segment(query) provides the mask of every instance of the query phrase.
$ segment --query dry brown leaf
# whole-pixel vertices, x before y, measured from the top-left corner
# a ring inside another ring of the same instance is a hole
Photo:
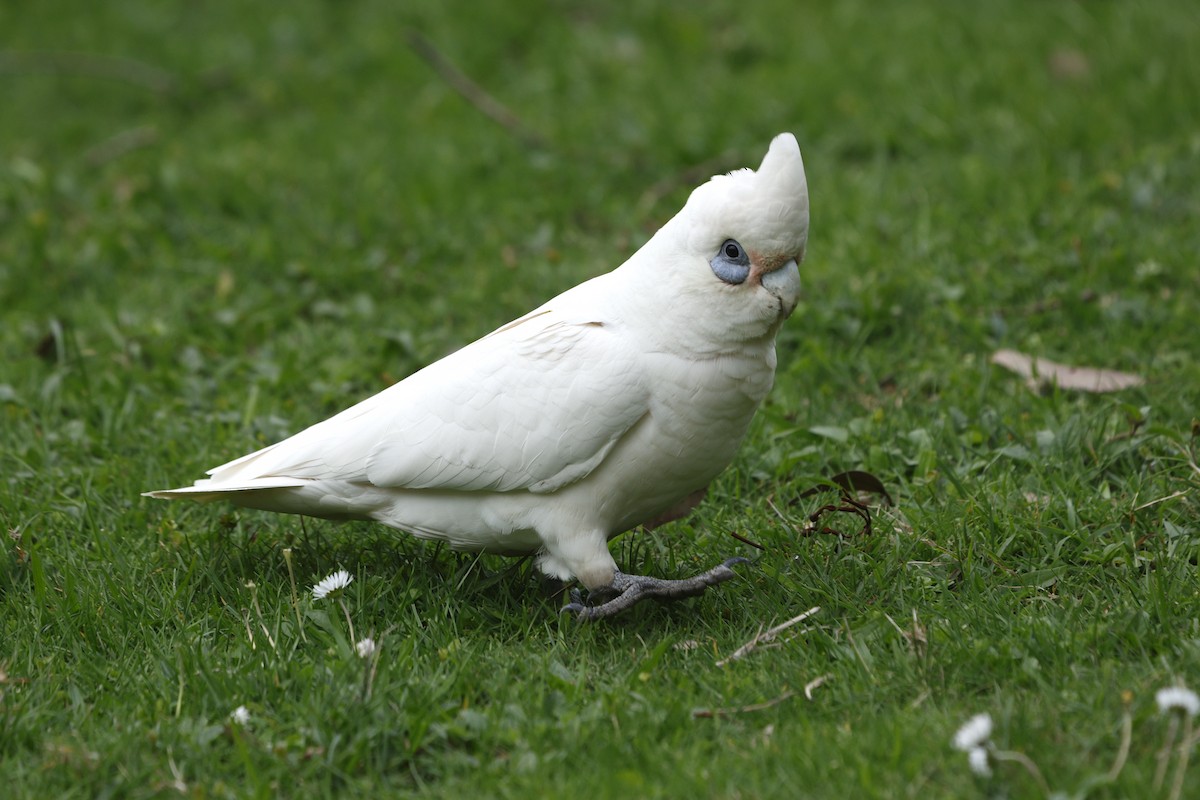
[[[1045,386],[1057,385],[1060,389],[1101,393],[1118,391],[1144,384],[1145,379],[1140,375],[1112,370],[1064,365],[1046,359],[1033,357],[1015,350],[1001,349],[992,354],[991,362],[1024,377],[1032,389],[1037,390]]]

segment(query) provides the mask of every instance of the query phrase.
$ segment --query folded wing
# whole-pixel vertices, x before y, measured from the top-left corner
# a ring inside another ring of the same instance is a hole
[[[387,488],[551,492],[594,471],[619,439],[647,413],[649,395],[634,348],[625,345],[617,330],[599,320],[569,320],[545,309],[511,324],[415,374],[400,383],[284,441],[214,469],[209,480],[198,482],[193,491],[232,491],[269,486],[298,486],[310,481],[330,480],[369,484]]]

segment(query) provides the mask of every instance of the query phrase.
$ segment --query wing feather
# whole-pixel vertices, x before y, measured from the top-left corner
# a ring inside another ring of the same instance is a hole
[[[390,488],[550,492],[591,474],[621,437],[647,413],[650,394],[640,370],[635,348],[626,345],[614,327],[595,320],[573,321],[543,309],[508,325],[351,408],[284,441],[210,471],[212,486],[270,478],[352,481]]]

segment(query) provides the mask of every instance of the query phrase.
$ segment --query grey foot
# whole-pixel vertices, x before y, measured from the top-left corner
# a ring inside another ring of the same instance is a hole
[[[668,580],[617,572],[610,586],[599,588],[590,592],[586,602],[577,588],[571,592],[572,602],[562,608],[562,613],[575,613],[580,621],[591,621],[610,617],[632,606],[644,598],[677,599],[702,594],[707,588],[733,578],[737,574],[730,568],[734,565],[748,562],[746,558],[734,557],[707,571],[686,579]]]

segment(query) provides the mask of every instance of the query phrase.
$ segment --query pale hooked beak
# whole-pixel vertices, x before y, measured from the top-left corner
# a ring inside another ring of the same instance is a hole
[[[790,316],[798,304],[800,292],[800,278],[798,266],[796,259],[791,259],[778,268],[762,275],[761,284],[769,293],[779,299],[780,305],[781,317],[786,318]]]

